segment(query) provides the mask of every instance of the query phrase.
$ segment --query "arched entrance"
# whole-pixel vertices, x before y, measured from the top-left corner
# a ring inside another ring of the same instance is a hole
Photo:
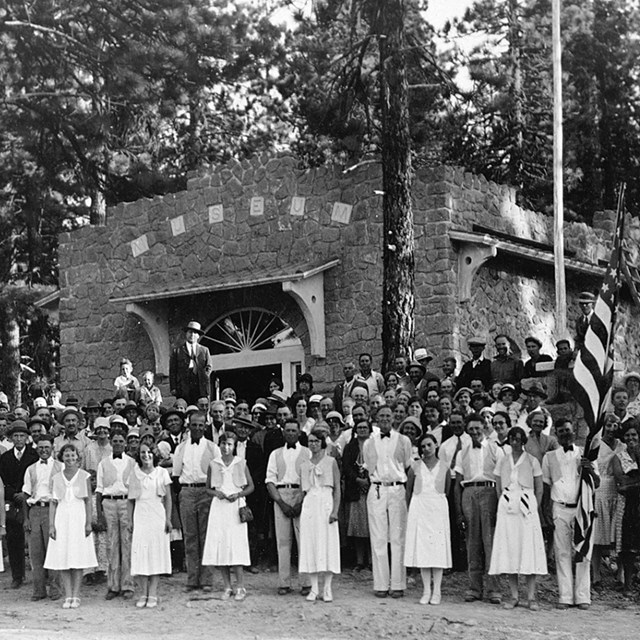
[[[258,397],[267,395],[268,382],[272,376],[280,377],[284,384],[284,392],[289,396],[295,387],[296,376],[304,369],[304,347],[289,324],[273,313],[265,309],[257,307],[248,307],[230,312],[218,318],[205,328],[205,332],[201,339],[202,344],[208,347],[212,355],[213,367],[218,377],[220,389],[230,386],[235,389],[238,398],[244,398],[252,402]]]

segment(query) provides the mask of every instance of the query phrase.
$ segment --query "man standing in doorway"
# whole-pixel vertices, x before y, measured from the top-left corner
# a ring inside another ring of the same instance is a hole
[[[211,398],[211,385],[210,376],[212,372],[211,355],[208,349],[197,342],[203,333],[200,323],[191,320],[184,329],[185,333],[185,343],[175,349],[172,353],[170,360],[170,386],[171,394],[178,398],[183,398],[190,405],[196,405],[199,398],[204,396]]]

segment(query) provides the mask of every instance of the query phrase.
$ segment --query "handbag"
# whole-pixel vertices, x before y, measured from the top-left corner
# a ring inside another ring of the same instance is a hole
[[[246,505],[239,508],[239,515],[241,523],[246,523],[254,521],[254,516],[250,508]]]

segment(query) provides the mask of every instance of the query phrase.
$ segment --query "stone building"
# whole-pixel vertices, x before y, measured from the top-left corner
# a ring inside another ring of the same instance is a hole
[[[374,355],[374,368],[379,368],[381,350],[382,224],[381,171],[378,165],[363,166],[347,173],[335,168],[299,169],[293,157],[257,157],[192,176],[184,192],[119,205],[109,210],[105,228],[88,226],[60,236],[60,287],[61,383],[63,392],[82,391],[87,398],[111,395],[120,357],[130,357],[137,375],[148,369],[154,371],[164,395],[168,396],[168,357],[188,319],[198,320],[206,331],[203,342],[212,352],[220,386],[234,385],[241,396],[263,395],[271,375],[282,378],[289,394],[300,371],[312,373],[318,390],[329,390],[342,377],[342,364],[366,350]],[[525,335],[539,335],[547,353],[555,353],[552,222],[548,217],[517,207],[513,190],[451,167],[418,171],[414,183],[416,286],[416,347],[425,346],[436,355],[435,366],[447,354],[466,359],[466,335],[508,333],[522,345]],[[585,289],[597,291],[610,248],[614,217],[607,213],[597,216],[593,227],[576,223],[565,225],[569,327],[578,314],[577,293]],[[638,310],[625,298],[617,338],[620,367],[635,367],[639,359]]]

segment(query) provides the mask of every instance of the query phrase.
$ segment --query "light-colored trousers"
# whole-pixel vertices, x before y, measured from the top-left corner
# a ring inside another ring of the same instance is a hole
[[[367,495],[367,504],[372,560],[374,591],[402,590],[406,589],[406,569],[404,565],[404,554],[407,514],[405,485],[385,486],[372,484]],[[388,545],[390,545],[391,554],[389,559]]]
[[[553,502],[554,546],[559,595],[559,603],[568,604],[590,604],[591,600],[590,587],[590,561],[584,561],[575,564],[575,584],[572,564],[573,552],[573,533],[577,508],[568,508]]]
[[[287,517],[282,511],[278,504],[274,503],[274,519],[278,558],[278,587],[291,587],[291,555],[293,538],[294,534],[299,550],[299,538],[300,530],[299,517],[293,518]],[[282,500],[288,504],[292,505],[300,502],[301,494],[301,490],[293,488],[280,488],[279,491]],[[309,586],[310,582],[307,574],[300,574],[299,578],[302,586]]]
[[[131,574],[131,535],[129,531],[130,521],[127,511],[127,499],[116,500],[104,498],[102,503],[107,529],[106,533],[107,555],[107,584],[108,590],[116,592],[134,590],[134,584]]]
[[[29,518],[31,529],[29,535],[29,553],[31,562],[33,582],[33,595],[39,597],[46,597],[47,593],[46,588],[48,578],[52,594],[60,591],[59,578],[56,571],[47,571],[43,567],[49,540],[49,506],[39,506],[35,505],[30,507],[29,514]]]

